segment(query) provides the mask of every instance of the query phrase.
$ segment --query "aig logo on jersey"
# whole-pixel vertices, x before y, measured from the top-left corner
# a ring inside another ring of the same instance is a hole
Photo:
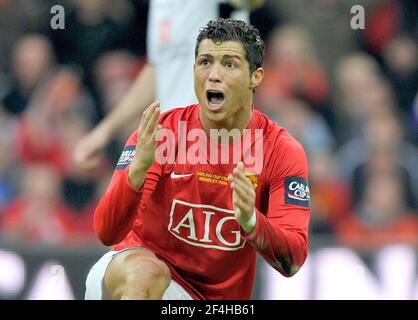
[[[291,204],[298,205],[304,207],[309,208],[309,204],[310,196],[308,184],[306,180],[300,177],[291,176],[285,179],[285,204]]]
[[[242,239],[239,225],[234,215],[233,211],[208,205],[198,204],[193,204],[174,199],[170,213],[170,221],[168,227],[169,232],[178,239],[191,245],[200,247],[217,249],[227,251],[234,251],[243,248],[246,241]]]
[[[136,147],[134,146],[128,146],[124,148],[116,166],[116,169],[121,170],[125,169],[128,165],[132,162],[135,155],[135,151]]]

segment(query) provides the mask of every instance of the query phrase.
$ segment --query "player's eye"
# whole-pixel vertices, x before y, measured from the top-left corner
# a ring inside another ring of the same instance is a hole
[[[227,62],[226,65],[227,68],[231,69],[235,69],[236,67],[237,66],[233,63],[229,62]]]
[[[199,65],[205,66],[209,65],[209,60],[207,59],[202,59],[199,61]]]

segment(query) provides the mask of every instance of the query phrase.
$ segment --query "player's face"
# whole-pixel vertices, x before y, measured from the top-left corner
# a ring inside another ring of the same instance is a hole
[[[259,68],[251,74],[249,70],[249,63],[246,58],[245,50],[242,44],[237,41],[227,41],[215,44],[211,39],[205,39],[200,43],[194,67],[195,91],[200,104],[200,118],[205,129],[216,128],[224,128],[228,129],[237,128],[241,129],[245,128],[251,118],[251,111],[253,90],[261,81],[263,74],[263,69]]]

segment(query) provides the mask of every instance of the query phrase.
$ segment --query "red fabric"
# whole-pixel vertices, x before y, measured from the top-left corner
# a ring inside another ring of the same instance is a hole
[[[414,246],[418,245],[418,219],[415,214],[410,213],[406,213],[383,225],[369,225],[360,219],[357,214],[353,213],[348,218],[341,221],[338,228],[338,237],[343,244],[357,249],[374,250],[383,246],[395,243],[402,243],[409,244]]]
[[[21,120],[19,124],[16,143],[17,149],[17,155],[20,161],[24,162],[25,164],[42,163],[48,163],[54,166],[59,171],[63,173],[66,168],[65,154],[64,149],[59,140],[55,132],[50,132],[46,130],[48,128],[40,127],[39,124],[33,123],[27,120]]]
[[[43,243],[60,244],[69,243],[73,240],[76,230],[74,222],[74,214],[72,210],[64,204],[60,202],[52,201],[47,203],[45,202],[30,201],[22,198],[12,201],[5,209],[1,221],[1,228],[4,233],[30,244],[39,244]]]
[[[367,17],[364,35],[366,45],[374,54],[380,54],[389,41],[395,36],[399,29],[401,9],[397,1],[388,1],[381,4]]]
[[[265,76],[262,84],[257,90],[258,95],[263,99],[263,96],[279,98],[289,98],[301,95],[305,96],[313,102],[319,104],[325,102],[328,96],[329,90],[329,83],[325,72],[320,65],[296,63],[287,63],[276,64],[267,60],[265,70]]]
[[[85,205],[80,215],[75,216],[75,221],[77,232],[77,240],[84,243],[87,242],[96,243],[100,243],[94,231],[94,222],[93,218],[94,216],[94,212],[97,206],[97,201],[93,200]]]
[[[172,272],[172,277],[196,299],[250,299],[254,282],[256,263],[256,251],[263,255],[272,266],[287,276],[291,272],[298,269],[305,261],[308,249],[308,234],[309,208],[285,203],[284,179],[289,176],[297,176],[307,180],[307,161],[302,147],[289,134],[258,111],[253,110],[253,117],[247,129],[263,129],[263,171],[251,177],[256,191],[257,226],[250,235],[246,235],[233,216],[232,192],[226,179],[233,169],[235,164],[168,164],[160,165],[155,162],[148,171],[144,185],[138,191],[132,188],[127,177],[128,167],[115,171],[107,191],[100,201],[95,213],[95,231],[106,245],[115,245],[116,250],[139,245],[145,246],[166,262]],[[160,122],[164,128],[172,128],[177,138],[179,120],[187,121],[187,133],[193,128],[202,129],[199,118],[199,105],[171,110],[161,115]],[[126,147],[136,145],[137,131],[127,140]],[[172,179],[172,173],[190,175]],[[176,137],[176,150],[181,148]],[[282,264],[290,261],[290,265]]]
[[[334,226],[350,212],[352,205],[351,193],[349,185],[338,179],[332,179],[334,180],[320,181],[312,183],[312,188],[311,195],[312,201],[311,208],[316,215],[321,215],[320,219],[327,221],[332,226]]]

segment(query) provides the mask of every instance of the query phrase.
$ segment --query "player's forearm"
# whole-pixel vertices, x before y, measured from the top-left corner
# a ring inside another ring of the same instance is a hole
[[[140,188],[143,184],[144,183],[147,171],[149,168],[149,166],[143,165],[138,161],[136,159],[129,165],[128,178],[130,183],[133,188],[136,189]]]
[[[137,214],[137,206],[142,194],[142,189],[135,188],[130,184],[127,172],[127,170],[112,178],[112,181],[107,191],[100,201],[96,209],[94,217],[94,227],[95,231],[102,243],[108,246],[114,245],[120,242],[128,233],[131,229]]]
[[[151,102],[155,99],[155,78],[154,69],[152,65],[148,63],[144,67],[142,71],[129,90],[127,94],[121,101],[100,123],[97,128],[109,136],[113,135],[122,128],[133,121],[137,121],[138,119]]]
[[[307,242],[305,236],[295,231],[289,231],[274,225],[268,218],[256,210],[257,220],[254,230],[247,236],[247,240],[262,257],[274,268],[287,277],[292,276],[298,271],[303,264],[307,256]]]

